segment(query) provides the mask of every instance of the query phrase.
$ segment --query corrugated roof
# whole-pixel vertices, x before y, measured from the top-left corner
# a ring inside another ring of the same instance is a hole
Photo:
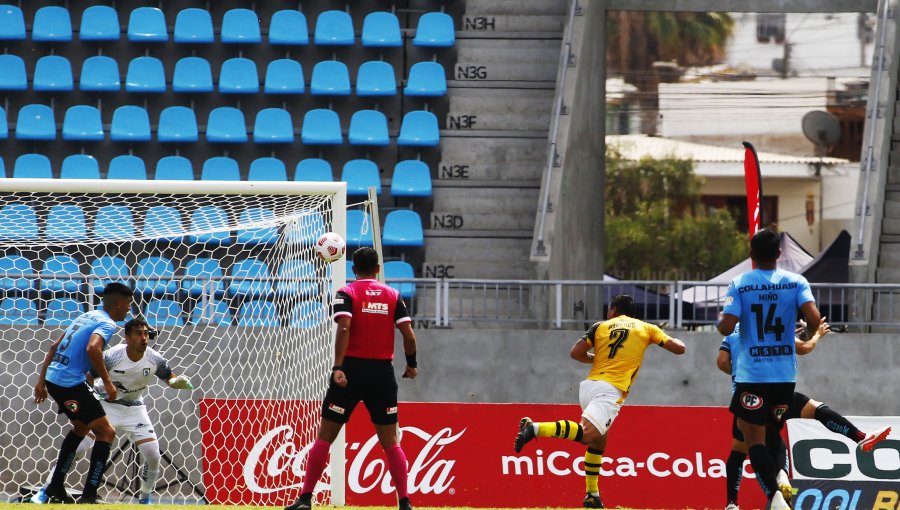
[[[644,157],[659,159],[674,157],[681,159],[692,159],[696,162],[742,163],[744,159],[744,147],[737,141],[734,147],[722,147],[644,135],[607,135],[606,140],[607,145],[616,147],[626,159],[638,160]],[[849,160],[829,157],[820,158],[816,157],[802,157],[763,152],[756,152],[761,164],[767,163],[800,164],[807,165],[819,163],[823,165],[836,165],[849,163]]]

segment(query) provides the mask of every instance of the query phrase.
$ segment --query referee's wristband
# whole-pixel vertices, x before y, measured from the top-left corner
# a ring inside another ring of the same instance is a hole
[[[417,363],[416,354],[414,351],[414,353],[407,355],[406,356],[406,362],[408,367],[413,368],[417,368]]]
[[[343,369],[342,365],[334,365],[331,370],[332,372],[337,371],[343,371]]]

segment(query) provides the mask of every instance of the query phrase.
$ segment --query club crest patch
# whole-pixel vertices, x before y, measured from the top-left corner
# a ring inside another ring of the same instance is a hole
[[[78,401],[74,400],[69,400],[64,403],[64,405],[67,409],[73,413],[77,413],[79,409],[79,405]]]
[[[763,399],[756,395],[752,394],[748,392],[743,392],[740,398],[741,405],[748,410],[755,410],[760,408],[763,404]]]
[[[788,405],[780,405],[772,407],[772,412],[774,419],[778,422],[782,421],[783,417],[786,413],[788,409]]]

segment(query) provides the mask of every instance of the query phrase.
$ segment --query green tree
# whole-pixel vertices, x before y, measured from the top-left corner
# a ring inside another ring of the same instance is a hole
[[[614,275],[645,278],[664,272],[675,274],[716,274],[727,269],[747,256],[747,238],[739,230],[732,214],[726,210],[707,211],[700,201],[701,178],[695,175],[693,161],[671,158],[658,160],[647,158],[637,161],[624,160],[614,149],[608,148],[606,157],[605,226],[606,234],[605,251],[606,271]]]

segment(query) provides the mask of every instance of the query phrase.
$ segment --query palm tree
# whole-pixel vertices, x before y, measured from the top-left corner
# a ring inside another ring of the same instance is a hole
[[[674,62],[680,66],[701,66],[719,63],[724,58],[726,45],[734,30],[734,20],[729,14],[720,12],[692,13],[625,11],[612,11],[608,15],[607,46],[607,68],[610,75],[618,75],[638,89],[638,104],[642,119],[641,132],[652,134],[656,132],[656,119],[658,108],[658,85],[661,80],[660,72],[653,65],[660,62]]]

